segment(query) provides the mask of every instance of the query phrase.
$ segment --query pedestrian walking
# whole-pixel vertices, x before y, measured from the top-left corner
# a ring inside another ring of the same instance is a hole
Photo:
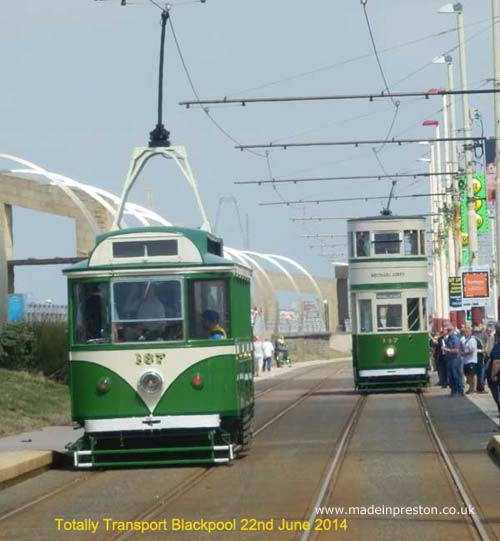
[[[261,340],[258,336],[253,336],[253,345],[254,367],[254,376],[259,377],[260,375],[261,368],[263,364],[264,358],[263,344]]]
[[[468,388],[466,394],[475,394],[476,392],[478,365],[478,346],[476,338],[472,334],[472,330],[470,326],[466,326],[464,329],[464,335],[461,341],[462,345],[463,365],[464,374],[466,377]]]
[[[463,383],[462,365],[461,350],[462,349],[459,335],[455,334],[455,329],[453,325],[449,325],[446,330],[447,330],[443,352],[446,356],[447,371],[448,377],[448,381],[451,391],[450,396],[463,396],[464,392]]]
[[[262,343],[264,359],[263,360],[263,372],[267,371],[271,372],[272,358],[274,350],[274,347],[270,339],[266,337]]]

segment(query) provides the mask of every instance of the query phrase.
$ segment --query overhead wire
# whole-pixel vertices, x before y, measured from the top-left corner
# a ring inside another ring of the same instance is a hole
[[[252,92],[304,77],[332,69],[372,57],[374,53],[367,53],[357,56],[351,57],[341,61],[319,67],[312,70],[301,72],[276,80],[272,81],[256,86],[231,92],[227,97],[237,96],[239,94]],[[457,31],[455,27],[442,31],[430,34],[385,48],[380,50],[379,53],[383,54],[416,44],[420,43],[427,40],[440,37]],[[472,27],[490,20],[486,18],[464,25],[466,27]]]
[[[184,57],[180,44],[175,31],[171,15],[168,21],[172,31],[172,33],[178,54],[186,76],[192,91],[197,100],[200,99]],[[207,108],[203,106],[202,111],[217,129],[228,139],[237,145],[242,143],[234,137],[216,120],[212,116]],[[251,154],[265,159],[265,155],[259,152],[249,149]],[[149,0],[154,4],[154,0]]]

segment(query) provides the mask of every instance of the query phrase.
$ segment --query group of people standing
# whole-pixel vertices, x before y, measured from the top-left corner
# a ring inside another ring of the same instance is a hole
[[[470,326],[462,325],[458,331],[453,325],[449,325],[438,334],[431,337],[431,345],[434,363],[439,377],[438,385],[451,390],[451,396],[463,396],[464,394],[487,393],[485,386],[487,382],[500,414],[499,389],[498,381],[500,369],[500,324],[489,323],[484,332],[474,331]],[[464,375],[467,383],[467,391],[464,390]]]
[[[288,356],[288,347],[283,336],[278,336],[273,344],[269,337],[262,340],[257,336],[253,336],[254,369],[254,376],[260,376],[260,372],[271,371],[273,355],[274,357],[275,355],[277,367],[281,366],[281,362],[283,361],[290,365],[290,362]]]

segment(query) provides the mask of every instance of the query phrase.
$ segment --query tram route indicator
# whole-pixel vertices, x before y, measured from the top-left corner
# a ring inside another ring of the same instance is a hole
[[[490,291],[489,286],[490,272],[489,267],[483,267],[471,267],[462,269],[461,273],[462,293],[462,305],[465,307],[485,306],[489,304]]]
[[[463,307],[462,284],[462,280],[461,276],[453,276],[448,278],[449,301],[449,305],[451,310],[461,310]]]

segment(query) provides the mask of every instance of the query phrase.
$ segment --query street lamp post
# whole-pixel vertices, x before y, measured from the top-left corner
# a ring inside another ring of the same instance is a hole
[[[478,264],[478,244],[477,229],[475,215],[475,204],[473,178],[473,156],[471,144],[467,142],[464,146],[465,150],[465,171],[467,182],[466,188],[467,192],[467,228],[468,238],[469,266],[474,266]],[[464,92],[468,90],[464,32],[463,11],[463,5],[458,2],[453,4],[447,4],[439,9],[439,13],[455,13],[457,17],[457,29],[459,45],[459,52],[461,79],[461,88]],[[472,134],[469,110],[469,103],[468,94],[465,92],[462,96],[463,117],[464,129],[464,137],[470,139]]]
[[[446,171],[450,173],[448,183],[448,187],[451,191],[451,195],[453,214],[453,219],[449,221],[449,234],[453,240],[454,248],[454,268],[450,268],[450,276],[458,276],[460,272],[460,268],[462,264],[462,243],[461,226],[460,195],[458,179],[458,175],[450,172],[455,172],[459,170],[458,150],[457,141],[449,141],[447,146],[448,148],[448,156],[446,159]],[[444,136],[452,138],[456,136],[456,128],[455,95],[443,96],[443,103],[444,109],[443,113],[444,121]],[[453,64],[452,55],[441,55],[433,59],[433,64],[445,64],[447,67],[448,91],[455,91],[454,81]]]
[[[496,205],[495,220],[496,242],[496,268],[495,277],[496,291],[500,293],[500,91],[494,94],[495,118],[495,135],[496,143],[495,148],[496,154],[495,158],[496,192]],[[500,90],[500,30],[497,23],[500,16],[500,0],[492,0],[492,20],[493,42],[494,80],[495,89]],[[496,298],[496,303],[495,312],[497,320],[500,319],[500,298]]]
[[[445,198],[440,195],[431,197],[431,212],[434,216],[432,218],[433,256],[433,271],[436,275],[436,283],[437,289],[435,294],[439,298],[438,307],[438,320],[442,321],[449,319],[448,282],[448,271],[447,267],[443,233],[444,231],[444,214],[443,216]],[[440,143],[432,143],[431,148],[431,193],[436,194],[442,193],[442,178],[432,173],[442,170],[441,147]],[[426,120],[421,124],[425,127],[434,127],[436,140],[440,138],[440,128],[438,120]]]

